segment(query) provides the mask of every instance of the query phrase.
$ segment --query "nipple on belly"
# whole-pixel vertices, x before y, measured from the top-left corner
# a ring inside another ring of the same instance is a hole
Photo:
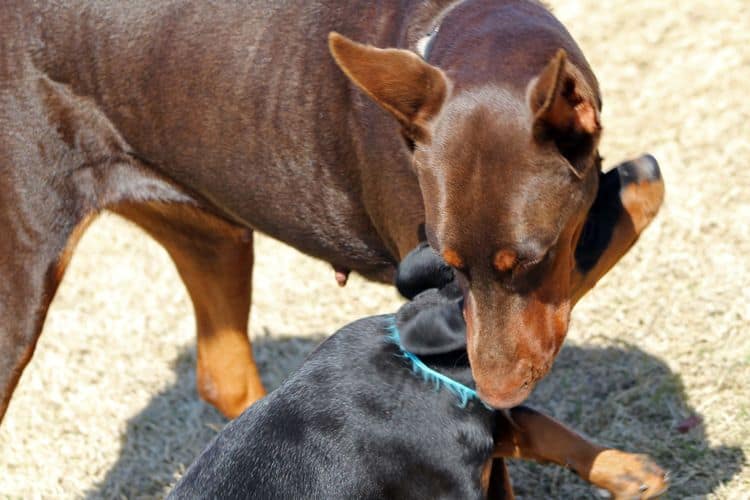
[[[346,285],[350,271],[350,269],[348,269],[336,266],[332,266],[335,272],[335,278],[337,282],[340,287],[344,287]]]

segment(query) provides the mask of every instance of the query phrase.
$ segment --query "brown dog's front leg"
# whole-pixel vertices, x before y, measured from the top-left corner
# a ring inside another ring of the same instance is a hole
[[[609,224],[614,224],[607,240],[582,249],[595,255],[576,255],[580,266],[582,260],[593,260],[585,270],[578,269],[573,280],[573,303],[575,303],[589,290],[624,256],[637,240],[642,232],[656,216],[664,198],[664,184],[658,164],[652,156],[645,155],[635,160],[624,162],[606,174],[603,179],[608,185],[600,185],[600,193],[589,217],[601,217],[607,219],[614,215],[614,221],[605,220],[595,221],[609,228]],[[601,245],[607,245],[602,249],[595,248]]]
[[[510,418],[503,417],[505,421],[499,425],[495,443],[495,456],[500,457],[529,459],[544,463],[550,462],[571,468],[584,479],[601,488],[605,489],[614,495],[615,499],[636,498],[643,499],[654,498],[666,491],[669,484],[665,474],[648,456],[628,453],[595,445],[550,417],[525,407],[517,407],[510,410]]]
[[[203,399],[212,404],[228,418],[235,418],[254,402],[266,394],[257,368],[248,334],[248,319],[251,301],[253,254],[252,234],[248,231],[246,241],[229,238],[225,238],[212,242],[210,249],[181,246],[179,253],[173,250],[171,254],[193,302],[197,327],[197,384],[199,393]]]

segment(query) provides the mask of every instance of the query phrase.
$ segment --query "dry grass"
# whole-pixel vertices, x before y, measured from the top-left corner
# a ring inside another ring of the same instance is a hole
[[[750,5],[746,0],[602,2],[598,0],[556,0],[552,5],[580,42],[598,74],[605,96],[603,155],[613,161],[649,150],[661,160],[669,192],[663,212],[635,250],[578,306],[569,339],[552,374],[534,393],[532,402],[601,442],[655,455],[675,475],[671,498],[750,498],[750,261],[750,33]],[[195,396],[192,311],[181,283],[165,253],[133,227],[112,216],[104,216],[85,236],[55,302],[33,361],[25,373],[0,432],[0,497],[146,497],[159,496],[224,422]],[[266,381],[274,387],[319,339],[353,318],[394,309],[399,303],[392,290],[355,279],[342,291],[335,284],[332,270],[265,238],[258,238],[252,331]],[[593,497],[593,491],[571,474],[553,466],[519,465],[512,468],[517,490],[525,498]],[[690,415],[701,415],[704,424],[683,435],[675,427]]]

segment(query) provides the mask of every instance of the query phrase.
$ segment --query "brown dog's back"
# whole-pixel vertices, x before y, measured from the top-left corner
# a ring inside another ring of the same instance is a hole
[[[16,7],[24,12],[23,34],[35,66],[75,94],[90,99],[107,116],[133,154],[178,183],[199,193],[235,222],[258,229],[315,256],[366,273],[380,272],[393,265],[406,236],[395,233],[393,220],[384,221],[397,207],[414,245],[422,215],[421,197],[404,144],[390,118],[352,89],[332,60],[325,40],[332,28],[377,44],[397,44],[401,30],[397,1],[313,2],[306,1],[209,3],[195,0],[186,2],[40,2]],[[41,44],[44,51],[31,50]]]

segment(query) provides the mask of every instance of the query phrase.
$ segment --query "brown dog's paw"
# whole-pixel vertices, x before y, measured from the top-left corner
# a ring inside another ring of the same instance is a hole
[[[669,485],[668,475],[647,456],[639,454],[632,454],[610,449],[602,452],[597,456],[592,465],[589,476],[592,483],[610,492],[616,500],[635,499],[648,499],[655,498],[664,493]]]

